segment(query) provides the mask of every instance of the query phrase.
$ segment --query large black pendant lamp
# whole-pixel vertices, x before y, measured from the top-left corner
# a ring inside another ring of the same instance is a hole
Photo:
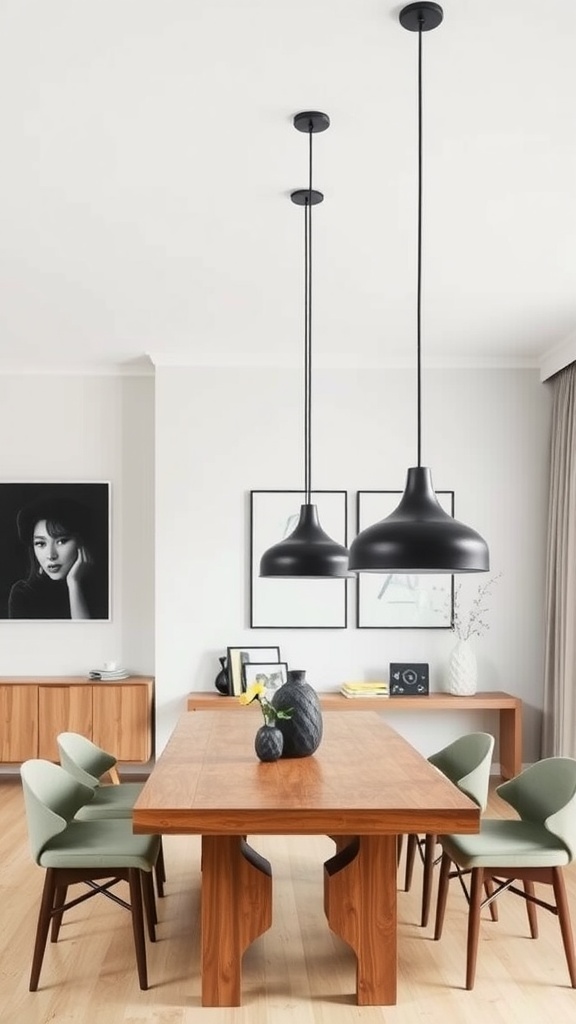
[[[399,20],[403,27],[418,34],[418,247],[417,270],[417,466],[408,469],[406,486],[399,505],[388,517],[362,531],[350,546],[349,569],[359,572],[423,573],[468,573],[489,571],[489,554],[487,544],[478,533],[450,516],[440,506],[433,488],[430,468],[421,466],[421,279],[422,249],[422,33],[436,28],[444,18],[442,8],[434,2],[411,3],[400,11]]]
[[[331,122],[325,113],[310,111],[295,115],[293,122],[297,130],[309,134],[309,187],[291,192],[291,201],[304,208],[305,287],[304,292],[304,502],[301,506],[298,524],[290,535],[264,552],[261,558],[259,576],[264,577],[305,578],[333,578],[348,576],[348,550],[330,538],[320,526],[317,508],[311,501],[311,414],[312,410],[311,387],[312,352],[312,207],[322,202],[324,197],[322,193],[312,189],[312,135],[327,129]]]

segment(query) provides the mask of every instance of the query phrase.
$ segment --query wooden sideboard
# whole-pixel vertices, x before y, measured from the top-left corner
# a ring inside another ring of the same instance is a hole
[[[522,769],[522,700],[508,693],[500,691],[483,691],[470,696],[457,696],[447,693],[434,693],[424,696],[373,697],[350,699],[337,692],[322,692],[318,694],[323,710],[339,710],[345,712],[374,710],[385,713],[401,711],[408,712],[499,711],[499,758],[502,777],[506,779],[514,777]],[[210,692],[193,692],[188,695],[187,705],[188,711],[243,708],[237,699]]]
[[[153,678],[134,676],[118,682],[102,682],[80,677],[0,677],[0,764],[20,763],[36,756],[58,762],[56,736],[63,731],[79,732],[113,754],[122,762],[147,763],[152,755]]]

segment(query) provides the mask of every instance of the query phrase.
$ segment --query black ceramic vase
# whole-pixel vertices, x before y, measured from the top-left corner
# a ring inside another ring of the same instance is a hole
[[[217,675],[214,682],[215,687],[221,694],[228,695],[230,694],[229,682],[226,661],[226,657],[220,657],[219,659],[221,666],[221,670]]]
[[[264,762],[269,762],[277,760],[281,757],[283,749],[283,735],[279,728],[273,725],[264,724],[258,730],[256,734],[254,743],[255,751],[259,759]]]
[[[292,758],[309,756],[316,751],[321,741],[323,729],[322,715],[318,696],[315,690],[305,679],[305,670],[290,670],[287,674],[287,681],[275,692],[271,701],[276,710],[291,711],[291,717],[286,719],[278,718],[276,722],[284,737],[283,758]]]

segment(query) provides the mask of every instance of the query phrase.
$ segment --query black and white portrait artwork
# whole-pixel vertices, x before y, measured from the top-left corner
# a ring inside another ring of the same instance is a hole
[[[0,619],[29,620],[108,620],[110,616],[110,485],[106,482],[71,483],[32,483],[0,482]]]

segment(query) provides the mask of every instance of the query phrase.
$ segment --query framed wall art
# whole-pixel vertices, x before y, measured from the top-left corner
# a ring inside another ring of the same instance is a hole
[[[357,583],[357,628],[379,628],[402,629],[439,628],[450,629],[453,624],[454,600],[454,582],[452,574],[421,574],[359,573]],[[399,491],[358,491],[357,496],[357,524],[358,532],[386,517],[397,507],[403,492]],[[454,516],[454,491],[436,491],[437,498],[443,509]]]
[[[100,620],[110,620],[110,484],[106,482],[0,482],[0,618],[15,620]]]
[[[249,662],[268,663],[280,663],[280,652],[279,647],[246,647],[227,647],[227,670],[231,695],[240,695],[245,689],[244,665]]]
[[[259,565],[262,554],[270,547],[287,537],[297,524],[304,495],[303,491],[250,491],[250,628],[345,628],[347,624],[347,579],[276,579],[259,577]],[[332,539],[343,545],[347,545],[347,491],[313,491],[311,497],[312,503],[316,504],[321,525]]]
[[[269,701],[274,692],[287,681],[287,662],[270,663],[246,662],[243,665],[243,676],[244,690],[255,683],[261,683],[265,688],[265,695]]]

